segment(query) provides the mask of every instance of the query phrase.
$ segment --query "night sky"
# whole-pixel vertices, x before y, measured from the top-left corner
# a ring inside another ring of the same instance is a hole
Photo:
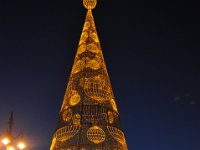
[[[120,0],[99,0],[97,7],[93,12],[107,67],[110,76],[129,150],[200,150],[200,54],[198,14],[198,5],[191,5],[187,4],[182,1],[156,1],[142,0],[138,1],[128,0],[124,1]],[[14,111],[15,119],[15,124],[14,129],[16,134],[23,130],[28,147],[27,150],[48,150],[50,145],[53,133],[56,127],[59,112],[79,40],[86,13],[81,0],[63,0],[57,1],[43,0],[39,1],[23,0],[8,1],[0,1],[0,135],[6,128],[10,111]]]

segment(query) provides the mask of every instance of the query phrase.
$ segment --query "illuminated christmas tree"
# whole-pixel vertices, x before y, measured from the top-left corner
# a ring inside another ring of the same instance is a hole
[[[94,19],[92,13],[92,9],[94,9],[98,1],[94,0],[83,0],[83,4],[88,10],[79,43],[77,52],[72,69],[62,106],[60,111],[58,124],[54,134],[50,150],[127,150],[127,146],[124,134],[122,130],[116,103],[115,100],[107,71],[102,52],[96,29]]]

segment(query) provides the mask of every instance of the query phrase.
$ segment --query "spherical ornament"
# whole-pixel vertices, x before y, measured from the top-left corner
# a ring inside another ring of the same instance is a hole
[[[77,53],[80,54],[86,51],[86,44],[84,43],[80,45],[79,45]]]
[[[97,0],[83,0],[83,4],[86,9],[94,9],[95,8],[97,4]]]
[[[74,90],[71,91],[71,96],[69,102],[70,106],[74,106],[78,104],[79,103],[81,98],[78,92]]]
[[[60,142],[64,142],[74,137],[80,130],[81,126],[79,125],[71,125],[69,126],[65,126],[57,130],[55,135],[56,139]]]
[[[84,29],[82,30],[87,32],[89,30],[90,26],[90,22],[88,21],[86,21],[83,28]]]
[[[73,119],[73,124],[80,124],[81,118],[80,114],[74,114]]]
[[[88,63],[88,67],[90,67],[92,69],[96,70],[100,68],[100,65],[98,61],[94,60],[90,60]]]
[[[71,109],[67,109],[66,111],[65,109],[62,115],[63,120],[65,121],[69,121],[72,117],[72,110]]]
[[[76,61],[72,70],[72,73],[75,74],[79,72],[84,68],[85,64],[83,60],[78,60],[77,63]]]
[[[91,37],[94,41],[94,42],[98,43],[96,42],[100,42],[99,41],[98,37],[96,33],[93,33],[90,35]]]
[[[92,142],[96,144],[103,143],[101,142],[105,141],[106,136],[105,132],[101,128],[97,126],[92,126],[94,127],[89,128],[87,132],[87,138]]]
[[[79,44],[86,43],[86,41],[88,37],[88,32],[86,31],[87,32],[82,32]]]
[[[109,132],[115,140],[119,142],[124,148],[124,150],[126,150],[126,146],[127,148],[126,143],[125,137],[123,132],[117,128],[111,126],[107,126],[107,128]]]
[[[69,108],[69,106],[68,105],[64,105],[63,108],[63,110],[65,110]]]
[[[93,43],[87,45],[87,50],[88,50],[94,53],[98,53],[99,51],[99,49],[97,45]]]
[[[111,96],[111,90],[108,84],[103,77],[104,76],[99,75],[98,76],[87,78],[85,78],[84,85],[84,91],[86,95],[96,101],[100,102],[104,102],[105,100],[109,100]]]

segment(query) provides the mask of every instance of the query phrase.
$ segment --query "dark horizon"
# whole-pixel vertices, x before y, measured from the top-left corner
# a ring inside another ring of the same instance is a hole
[[[190,6],[178,1],[169,2],[165,1],[133,1],[129,0],[124,2],[118,0],[114,1],[99,1],[96,8],[93,13],[99,38],[119,111],[122,124],[129,150],[200,150],[200,76],[199,43],[197,36],[199,29],[197,6]],[[0,102],[0,135],[6,129],[9,116],[11,111],[14,111],[14,128],[15,134],[23,131],[29,150],[47,150],[50,146],[53,134],[56,127],[59,112],[63,98],[85,18],[87,10],[83,6],[81,0],[77,1],[50,1],[44,0],[39,2],[21,0],[23,1],[0,1],[0,65]]]

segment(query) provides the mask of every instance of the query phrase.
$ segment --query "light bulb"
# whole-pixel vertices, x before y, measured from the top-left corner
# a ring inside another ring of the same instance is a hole
[[[6,150],[15,150],[15,148],[11,146],[8,146]]]
[[[22,143],[20,143],[17,145],[19,149],[23,149],[27,146],[25,144],[21,142]]]
[[[8,145],[10,142],[11,141],[7,138],[5,138],[1,141],[4,145]]]

